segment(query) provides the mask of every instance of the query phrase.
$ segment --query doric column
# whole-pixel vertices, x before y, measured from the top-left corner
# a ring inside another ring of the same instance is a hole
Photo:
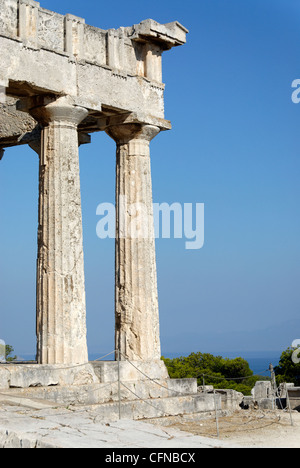
[[[82,364],[88,362],[86,331],[86,316],[82,223],[79,169],[78,138],[77,126],[87,116],[88,111],[84,108],[73,105],[66,97],[53,101],[49,100],[41,105],[32,101],[27,111],[42,125],[40,158],[39,211],[37,278],[37,359],[39,364]]]
[[[121,359],[127,359],[131,361],[148,361],[159,360],[161,356],[159,326],[159,318],[157,284],[155,245],[153,217],[152,187],[149,143],[161,130],[156,126],[141,124],[123,124],[109,127],[106,131],[117,142],[116,191],[116,259],[115,308],[116,328],[115,335],[116,347],[121,353]]]

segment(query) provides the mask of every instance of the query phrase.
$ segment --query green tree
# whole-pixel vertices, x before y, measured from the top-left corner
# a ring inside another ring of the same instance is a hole
[[[191,353],[189,356],[172,359],[161,357],[165,363],[171,378],[197,378],[198,385],[202,385],[204,380],[206,385],[212,385],[216,388],[223,389],[234,389],[246,395],[250,395],[256,381],[261,379],[261,377],[254,376],[249,366],[248,362],[241,358],[231,359],[225,359],[220,356],[214,356],[209,353]]]
[[[11,362],[16,360],[17,359],[17,355],[13,356],[12,355],[14,352],[14,348],[10,345],[6,345],[6,361]]]
[[[274,369],[275,372],[277,385],[284,382],[289,383],[293,383],[297,386],[300,386],[300,363],[294,363],[292,357],[294,352],[296,348],[288,348],[287,350],[283,351],[278,365]]]

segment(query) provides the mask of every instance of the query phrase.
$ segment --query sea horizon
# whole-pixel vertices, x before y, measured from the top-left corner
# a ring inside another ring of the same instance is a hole
[[[249,364],[250,368],[255,375],[269,376],[270,372],[269,367],[271,363],[275,368],[279,363],[282,351],[240,351],[232,352],[234,351],[227,352],[221,351],[223,352],[215,352],[207,353],[216,356],[221,356],[224,358],[234,359],[240,357],[246,360]],[[107,355],[107,353],[99,351],[99,353],[89,353],[89,361],[101,360],[112,361],[114,360],[114,354]],[[165,352],[161,355],[166,358],[172,359],[189,356],[193,351],[189,352]],[[28,361],[35,360],[35,355],[26,353],[18,355],[18,361]]]

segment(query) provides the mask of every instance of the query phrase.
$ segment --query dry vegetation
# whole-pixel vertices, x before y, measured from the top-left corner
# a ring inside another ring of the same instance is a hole
[[[251,411],[239,411],[229,416],[219,417],[219,439],[226,441],[232,444],[247,447],[282,448],[300,448],[300,413],[296,412],[292,412],[293,427],[291,424],[290,414],[283,411],[266,411],[255,410]],[[217,438],[217,427],[215,418],[212,417],[208,419],[189,420],[182,418],[178,418],[168,425],[186,432],[205,437]]]

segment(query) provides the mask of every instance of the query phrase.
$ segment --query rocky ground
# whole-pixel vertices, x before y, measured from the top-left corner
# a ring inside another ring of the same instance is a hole
[[[103,421],[103,417],[97,411],[97,405],[86,407],[82,406],[72,407],[51,407],[48,402],[36,402],[32,400],[20,399],[20,403],[14,398],[9,405],[6,397],[6,403],[0,401],[0,448],[178,448],[238,448],[242,447],[261,448],[300,448],[300,413],[292,412],[292,422],[289,413],[282,411],[241,410],[230,415],[219,417],[217,426],[214,414],[204,420],[200,415],[164,418],[148,421],[134,421],[130,420],[112,421]]]
[[[244,447],[262,448],[300,448],[300,413],[292,411],[292,421],[289,413],[284,411],[267,411],[253,410],[251,411],[239,411],[230,416],[223,417],[219,418],[217,428],[216,419],[212,417],[205,420],[197,419],[193,421],[186,418],[178,418],[171,423],[170,427],[186,431],[194,435],[209,437],[215,440],[219,430],[219,435],[218,440],[229,443],[234,446],[237,445]]]

